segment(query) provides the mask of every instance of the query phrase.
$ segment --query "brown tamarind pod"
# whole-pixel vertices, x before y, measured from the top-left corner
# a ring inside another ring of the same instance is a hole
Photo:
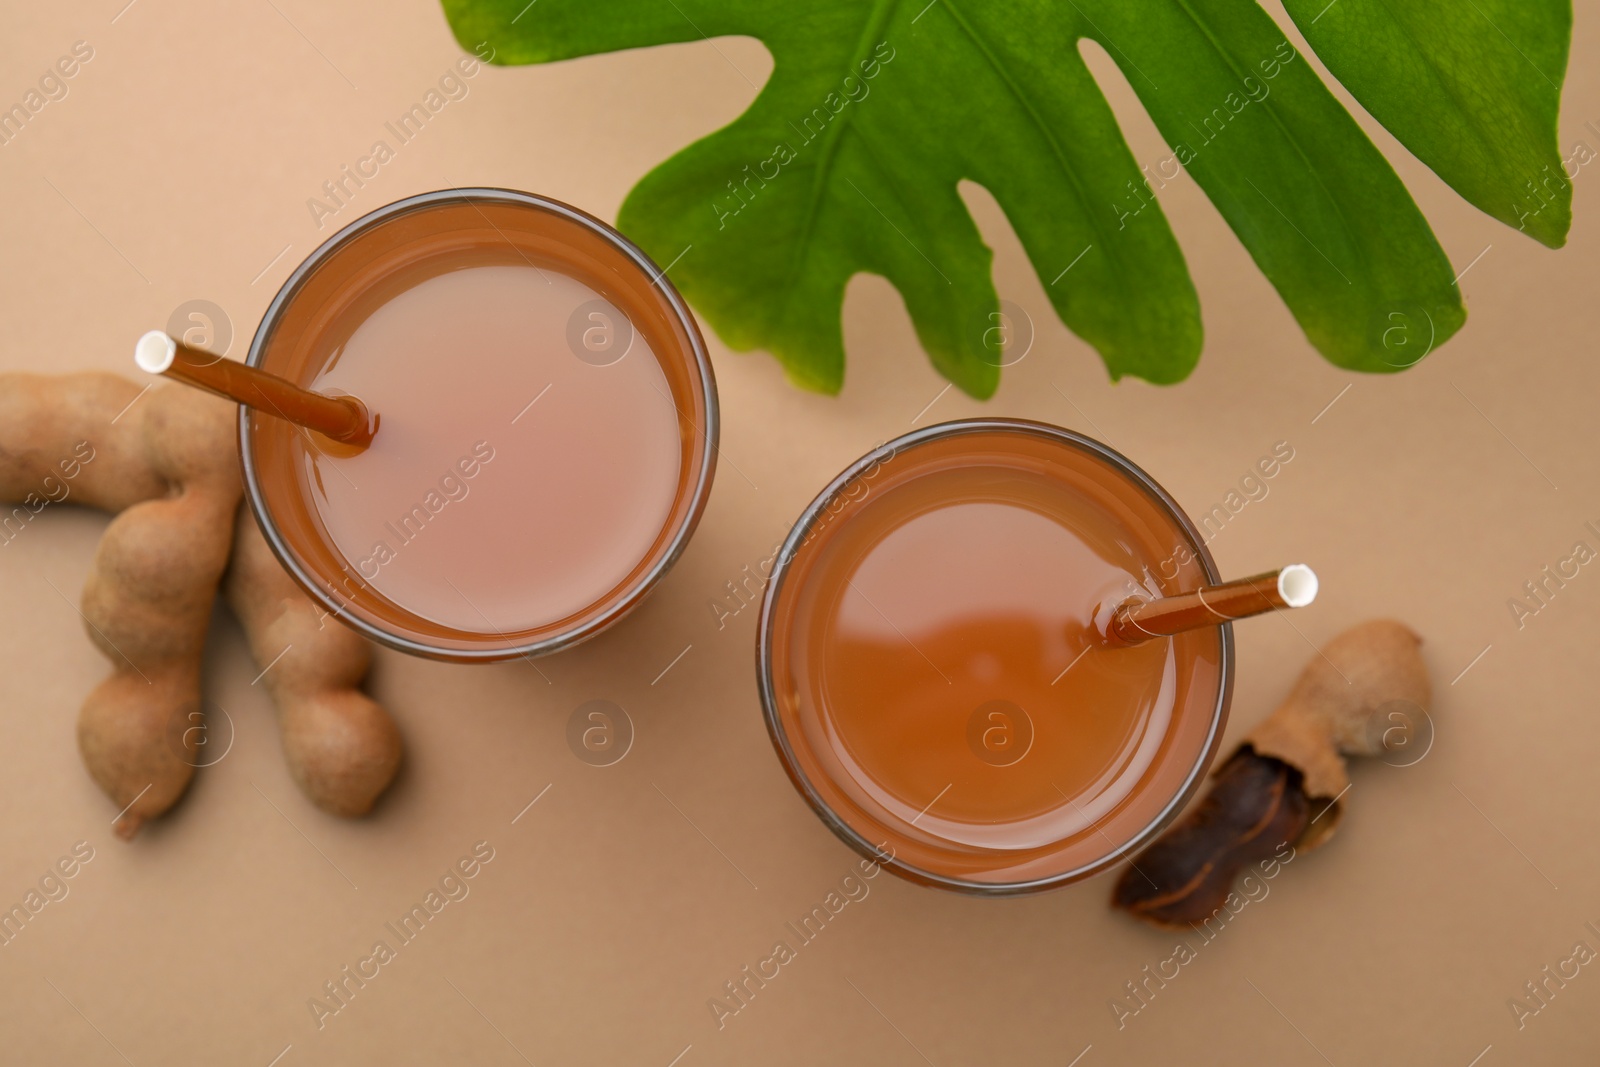
[[[114,833],[129,841],[147,820],[168,810],[182,796],[192,777],[197,747],[186,728],[191,714],[199,711],[198,681],[177,662],[140,672],[116,671],[93,690],[82,705],[78,720],[79,749],[92,778],[113,801],[124,806],[113,824]]]
[[[90,638],[112,663],[114,674],[91,693],[79,716],[79,748],[92,777],[123,811],[114,826],[120,837],[131,838],[146,820],[167,810],[184,792],[194,771],[187,730],[191,714],[201,707],[200,667],[212,606],[230,554],[233,515],[241,492],[236,449],[232,445],[235,407],[207,394],[171,387],[154,390],[142,400],[140,449],[149,469],[165,485],[165,495],[131,504],[112,520],[97,549],[83,593],[82,611]]]
[[[1431,684],[1420,651],[1421,639],[1405,625],[1392,620],[1373,620],[1344,631],[1311,659],[1285,701],[1247,737],[1242,747],[1219,768],[1208,794],[1185,818],[1137,856],[1116,883],[1111,904],[1159,926],[1180,926],[1203,921],[1224,904],[1240,871],[1288,844],[1304,852],[1331,838],[1342,817],[1342,799],[1350,783],[1345,757],[1378,755],[1390,749],[1394,720],[1415,727],[1426,721],[1431,706]]]
[[[233,405],[198,392],[138,385],[114,374],[85,373],[60,376],[0,374],[0,500],[17,505],[9,514],[0,509],[0,541],[9,541],[51,503],[77,503],[116,513],[97,551],[84,592],[83,613],[90,638],[112,663],[114,673],[91,692],[79,713],[79,742],[88,772],[121,809],[114,829],[125,838],[178,801],[192,778],[197,747],[192,727],[201,709],[201,660],[211,606],[228,561],[236,520],[247,535],[230,579],[230,598],[245,627],[278,709],[285,753],[297,783],[321,808],[342,815],[364,815],[393,779],[402,756],[399,733],[387,712],[357,689],[369,666],[370,649],[361,637],[324,616],[282,570],[253,523],[237,506],[240,489]]]
[[[277,706],[282,744],[292,775],[303,792],[321,809],[343,817],[367,814],[396,775],[404,752],[400,733],[388,712],[358,689],[370,665],[370,648],[365,639],[321,610],[286,573],[270,549],[248,509],[239,508],[232,561],[225,585],[225,596],[246,632],[254,659],[265,672],[262,679]]]
[[[60,376],[8,373],[0,375],[0,501],[21,506],[3,516],[6,540],[17,534],[31,517],[49,504],[69,501],[113,512],[166,493],[167,481],[153,471],[144,453],[142,428],[145,396],[143,388],[127,379],[108,373],[83,373]]]

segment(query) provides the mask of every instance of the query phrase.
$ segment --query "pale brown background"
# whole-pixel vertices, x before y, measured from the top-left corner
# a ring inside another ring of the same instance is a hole
[[[996,254],[999,291],[1033,315],[1038,341],[986,406],[940,390],[895,293],[879,279],[858,278],[845,303],[849,382],[837,400],[796,392],[768,356],[713,348],[724,412],[724,459],[707,514],[685,556],[641,611],[600,640],[542,663],[471,669],[381,654],[372,687],[403,723],[409,764],[373,819],[344,823],[313,810],[287,777],[269,709],[234,623],[219,615],[208,671],[210,694],[237,726],[228,757],[200,774],[182,807],[127,846],[110,835],[111,806],[85,776],[74,745],[76,706],[107,667],[83,636],[74,601],[104,517],[55,507],[0,553],[0,903],[17,901],[76,840],[90,841],[96,857],[0,956],[0,1058],[8,1063],[151,1064],[646,1064],[1057,1064],[1587,1064],[1600,1046],[1600,968],[1588,967],[1519,1033],[1506,1001],[1600,921],[1595,640],[1600,633],[1600,569],[1588,568],[1520,631],[1505,602],[1600,519],[1595,345],[1600,167],[1577,175],[1571,246],[1552,253],[1471,209],[1364,118],[1417,197],[1458,269],[1472,317],[1461,336],[1406,375],[1357,378],[1320,361],[1218,215],[1186,177],[1161,194],[1202,293],[1208,337],[1201,368],[1182,386],[1110,385],[1096,356],[1056,321],[1016,240],[984,192],[969,197]],[[1107,911],[1108,878],[1013,902],[968,899],[881,878],[720,1032],[705,1003],[825,894],[855,860],[806,809],[778,767],[760,719],[752,670],[753,609],[717,628],[709,602],[746,563],[755,564],[826,479],[876,441],[928,422],[982,413],[1041,418],[1103,437],[1129,453],[1194,510],[1216,503],[1279,440],[1296,458],[1212,545],[1224,571],[1238,575],[1299,558],[1317,566],[1324,592],[1311,610],[1241,626],[1232,738],[1266,715],[1318,643],[1365,616],[1392,613],[1420,630],[1438,691],[1435,748],[1415,767],[1360,766],[1338,840],[1298,861],[1119,1032],[1107,1002],[1175,942]],[[195,297],[228,309],[238,357],[278,284],[322,238],[304,204],[459,56],[437,5],[250,0],[235,5],[102,0],[82,5],[11,4],[0,18],[0,103],[11,104],[78,38],[96,57],[0,156],[0,367],[130,370],[131,340]],[[633,182],[658,160],[739,114],[771,68],[755,41],[721,40],[534,68],[484,70],[334,221],[436,186],[490,183],[544,192],[610,218]],[[470,890],[319,1033],[306,1002],[479,839],[497,851]],[[1560,144],[1600,146],[1599,9],[1580,3]],[[579,762],[564,741],[568,714],[595,697],[625,706],[638,730],[632,752],[604,770]],[[1114,67],[1091,56],[1141,162],[1168,154]]]

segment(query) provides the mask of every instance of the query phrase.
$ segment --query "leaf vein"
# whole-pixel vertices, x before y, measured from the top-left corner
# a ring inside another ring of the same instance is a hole
[[[786,319],[797,280],[802,271],[810,250],[811,241],[821,209],[830,173],[837,155],[839,141],[854,115],[853,111],[848,115],[843,115],[824,132],[815,174],[805,213],[785,280],[774,308],[774,317],[779,321]],[[877,0],[854,50],[849,70],[854,70],[865,57],[865,52],[874,36],[880,31],[899,0]],[[769,328],[776,328],[776,323],[769,322]]]
[[[1110,250],[1112,246],[1102,220],[1089,206],[1087,195],[1059,140],[1055,137],[1043,118],[987,44],[956,7],[955,0],[946,0],[944,7],[983,57],[1010,94],[1022,108],[1041,135],[1060,169],[1073,189],[1084,215],[1103,247],[1107,248],[1113,272],[1120,281],[1125,277],[1120,258]]]
[[[1365,251],[1354,237],[1355,231],[1342,207],[1316,167],[1312,163],[1303,146],[1269,100],[1263,98],[1261,102],[1264,111],[1305,165],[1306,172],[1323,191],[1329,204],[1333,207],[1345,232],[1347,245],[1353,248],[1364,267],[1367,263]],[[1209,26],[1202,21],[1193,9],[1190,0],[1174,0],[1175,6],[1186,15],[1243,87],[1243,76],[1230,52],[1224,48]]]

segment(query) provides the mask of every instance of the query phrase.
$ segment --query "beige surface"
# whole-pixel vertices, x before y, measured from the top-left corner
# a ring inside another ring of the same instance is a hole
[[[858,278],[845,307],[850,379],[840,399],[804,395],[784,385],[774,360],[714,349],[725,418],[725,462],[699,535],[641,612],[600,640],[540,664],[471,669],[381,655],[373,690],[400,718],[410,750],[402,780],[374,819],[350,824],[318,814],[293,788],[237,627],[219,618],[207,684],[238,730],[227,758],[200,773],[184,805],[129,846],[111,838],[111,805],[87,780],[73,743],[76,706],[105,669],[72,608],[104,518],[57,507],[0,553],[0,813],[0,901],[13,902],[81,839],[95,856],[0,956],[0,1058],[9,1063],[257,1064],[444,1063],[704,1064],[1433,1063],[1587,1063],[1600,1039],[1600,969],[1585,966],[1520,1033],[1506,1002],[1600,924],[1594,640],[1600,632],[1600,579],[1587,568],[1519,631],[1505,602],[1600,520],[1594,345],[1600,177],[1579,173],[1571,246],[1550,253],[1472,210],[1377,131],[1459,268],[1472,317],[1461,337],[1400,378],[1352,377],[1321,362],[1223,223],[1187,178],[1162,194],[1203,297],[1209,343],[1197,374],[1180,388],[1108,383],[1094,354],[1059,326],[1005,222],[980,190],[972,199],[996,252],[999,290],[1033,315],[1039,340],[987,406],[942,391],[887,284]],[[1317,643],[1364,616],[1393,613],[1420,630],[1439,692],[1436,747],[1415,767],[1359,766],[1339,839],[1296,862],[1119,1031],[1107,1003],[1175,942],[1106,911],[1107,877],[1032,899],[992,903],[916,888],[885,876],[719,1031],[706,1004],[849,871],[856,859],[807,811],[779,769],[760,721],[752,672],[753,610],[717,629],[709,602],[744,565],[759,561],[818,486],[874,442],[926,422],[983,412],[1040,418],[1106,437],[1197,510],[1216,502],[1279,440],[1296,456],[1212,545],[1229,574],[1303,558],[1319,569],[1324,593],[1311,610],[1242,627],[1232,738],[1265,715]],[[237,356],[277,285],[321,237],[304,203],[445,72],[458,54],[435,4],[190,3],[102,0],[92,5],[10,5],[0,30],[0,96],[7,105],[80,38],[96,55],[0,156],[0,305],[9,333],[0,368],[125,368],[131,340],[190,298],[213,299],[231,314]],[[332,223],[422,189],[493,183],[541,191],[611,218],[630,184],[671,151],[738,114],[770,67],[757,43],[734,39],[536,68],[483,71]],[[306,1002],[481,840],[495,850],[470,887],[319,1031]],[[581,764],[564,742],[568,714],[597,697],[625,706],[638,732],[630,754],[608,769]],[[1562,143],[1600,147],[1600,69],[1576,61],[1563,108]],[[1119,76],[1103,76],[1141,161],[1167,154]],[[1583,0],[1574,55],[1596,54],[1600,9]]]

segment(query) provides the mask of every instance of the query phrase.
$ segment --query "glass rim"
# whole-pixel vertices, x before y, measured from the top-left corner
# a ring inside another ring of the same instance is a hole
[[[393,201],[355,219],[322,242],[290,273],[263,314],[244,362],[259,368],[278,322],[311,274],[339,250],[378,224],[417,211],[452,202],[509,204],[549,212],[582,226],[624,254],[653,281],[686,334],[705,411],[704,426],[695,428],[707,442],[698,469],[691,477],[689,509],[676,527],[661,558],[625,590],[606,610],[587,622],[534,641],[477,648],[456,648],[425,642],[388,630],[354,614],[308,573],[292,552],[264,503],[250,435],[250,408],[239,406],[238,442],[243,471],[244,497],[273,554],[304,592],[341,621],[373,641],[405,653],[448,662],[490,663],[542,655],[572,647],[608,629],[635,608],[680,556],[697,527],[709,498],[718,452],[720,415],[713,368],[701,332],[685,301],[660,268],[643,250],[609,224],[575,207],[549,197],[508,188],[475,186],[434,190]]]
[[[801,769],[780,718],[772,667],[778,600],[792,564],[813,527],[832,501],[869,469],[906,450],[936,441],[982,432],[1024,433],[1062,443],[1101,459],[1146,493],[1178,526],[1210,584],[1222,581],[1198,528],[1167,491],[1139,466],[1104,443],[1054,424],[1016,418],[988,417],[953,420],[914,430],[878,446],[848,465],[804,509],[780,548],[763,599],[757,629],[757,676],[764,721],[781,763],[802,797],[828,828],[862,857],[875,862],[916,883],[981,896],[1017,896],[1064,886],[1103,871],[1135,851],[1164,829],[1196,792],[1219,747],[1227,721],[1233,683],[1234,644],[1231,623],[1220,624],[1217,697],[1206,737],[1181,786],[1141,830],[1100,858],[1058,874],[1014,882],[986,882],[935,873],[883,853],[834,811]]]

